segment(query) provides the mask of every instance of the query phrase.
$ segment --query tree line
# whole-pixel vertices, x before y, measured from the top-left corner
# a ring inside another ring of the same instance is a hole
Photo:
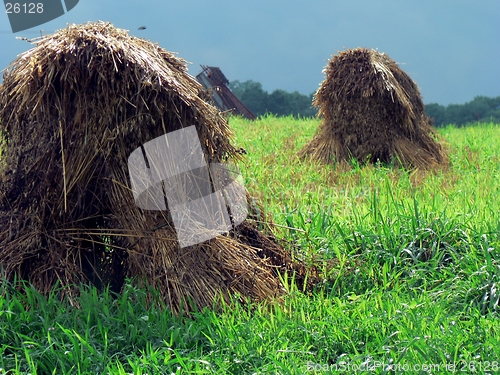
[[[280,116],[285,116],[289,115],[305,117],[316,116],[316,109],[312,107],[313,93],[308,96],[295,91],[290,93],[284,90],[278,89],[270,93],[264,90],[261,83],[250,80],[243,82],[237,80],[229,82],[229,87],[234,94],[257,116],[263,115],[267,113],[271,113]]]
[[[426,114],[432,118],[436,127],[452,124],[459,126],[463,126],[470,123],[487,122],[500,122],[500,96],[493,98],[482,96],[476,96],[473,100],[464,104],[452,104],[445,106],[435,103],[427,104],[425,107]]]
[[[270,113],[280,116],[285,116],[289,115],[305,117],[310,117],[315,116],[317,112],[316,108],[312,107],[312,103],[314,92],[307,96],[296,91],[290,93],[284,90],[278,89],[270,93],[264,90],[261,83],[250,80],[242,82],[236,80],[229,83],[229,87],[236,96],[257,116],[264,115]],[[428,116],[432,118],[436,127],[454,124],[458,126],[462,126],[470,123],[485,122],[500,122],[500,97],[493,98],[482,96],[477,96],[471,101],[464,104],[452,104],[445,106],[435,103],[425,105],[425,110]]]

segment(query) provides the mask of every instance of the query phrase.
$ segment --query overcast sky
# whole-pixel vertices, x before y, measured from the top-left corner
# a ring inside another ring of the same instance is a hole
[[[308,94],[315,92],[324,77],[322,70],[331,56],[346,48],[369,47],[387,53],[419,84],[425,103],[460,104],[471,100],[476,96],[500,96],[500,1],[494,0],[262,0],[80,0],[79,4],[64,16],[35,28],[13,34],[4,11],[0,16],[0,70],[4,68],[19,54],[32,47],[27,41],[16,40],[14,36],[33,37],[40,34],[40,29],[49,34],[71,23],[82,23],[100,20],[112,22],[115,26],[130,30],[132,35],[149,39],[190,62],[189,70],[194,76],[201,71],[200,64],[220,67],[229,80],[251,80],[260,82],[266,91],[281,89]],[[141,26],[146,26],[147,30],[136,30]]]

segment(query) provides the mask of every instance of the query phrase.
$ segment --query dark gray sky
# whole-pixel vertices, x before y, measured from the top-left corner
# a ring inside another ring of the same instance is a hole
[[[79,4],[64,16],[36,28],[12,34],[5,12],[0,17],[0,69],[5,68],[18,54],[32,47],[28,42],[15,40],[15,36],[33,37],[40,34],[40,28],[48,34],[71,23],[82,23],[100,20],[112,22],[115,26],[130,30],[131,34],[152,40],[190,62],[189,70],[194,76],[201,71],[200,64],[220,67],[229,80],[253,80],[261,83],[266,91],[281,89],[309,94],[315,91],[324,77],[322,71],[331,55],[346,48],[363,47],[375,48],[393,58],[419,84],[425,103],[460,104],[471,100],[477,95],[500,96],[500,2],[495,0],[266,0],[80,0]],[[147,26],[146,30],[138,31],[138,26]]]

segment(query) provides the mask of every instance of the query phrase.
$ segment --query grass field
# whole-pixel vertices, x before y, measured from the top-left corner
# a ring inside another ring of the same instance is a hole
[[[314,291],[305,293],[297,288],[289,275],[282,275],[290,294],[281,302],[243,305],[234,303],[221,312],[199,311],[191,318],[175,317],[165,311],[146,307],[144,291],[128,285],[118,298],[83,286],[79,309],[59,302],[55,296],[43,297],[27,286],[0,283],[0,374],[355,374],[493,374],[500,373],[500,203],[498,198],[500,193],[500,126],[490,124],[460,128],[449,127],[438,130],[449,151],[451,166],[448,170],[431,172],[412,172],[381,166],[324,166],[298,161],[295,154],[312,136],[318,124],[317,119],[302,119],[265,117],[252,122],[234,118],[229,121],[236,134],[236,146],[247,149],[246,160],[241,166],[247,189],[261,201],[276,223],[276,236],[289,241],[295,256],[323,270],[323,280]]]

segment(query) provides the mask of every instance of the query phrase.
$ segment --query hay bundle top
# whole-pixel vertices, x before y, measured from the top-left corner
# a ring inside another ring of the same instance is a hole
[[[226,121],[214,106],[207,103],[201,86],[187,71],[185,61],[149,41],[133,37],[109,24],[101,22],[70,26],[38,41],[33,49],[18,57],[6,72],[0,91],[0,129],[7,137],[7,146],[0,176],[0,264],[11,278],[15,273],[29,280],[42,290],[50,290],[56,282],[66,286],[90,279],[96,284],[112,283],[119,290],[125,276],[139,276],[158,289],[168,305],[174,310],[211,306],[218,297],[228,298],[229,291],[259,299],[282,292],[277,275],[268,261],[280,267],[287,264],[288,254],[246,220],[234,234],[195,245],[188,251],[180,251],[169,211],[144,211],[134,203],[127,167],[128,156],[136,149],[151,140],[175,130],[195,125],[207,163],[222,162],[237,155],[231,143],[231,132]]]
[[[126,30],[114,28],[110,23],[100,23],[69,26],[36,42],[37,46],[19,57],[11,65],[4,76],[3,99],[3,126],[13,140],[16,132],[27,132],[17,126],[42,127],[49,138],[59,132],[59,126],[48,114],[56,114],[63,126],[94,137],[103,137],[104,134],[91,134],[101,131],[115,134],[119,133],[134,134],[153,122],[160,132],[171,131],[190,121],[186,126],[196,124],[207,140],[205,149],[212,158],[217,149],[219,155],[216,159],[235,154],[227,139],[230,134],[226,121],[219,115],[218,111],[203,100],[202,89],[196,79],[188,74],[185,61],[150,41],[129,36]],[[84,124],[92,129],[82,129]],[[26,108],[31,108],[30,113],[26,113]]]
[[[323,162],[327,162],[355,159],[361,162],[396,162],[408,167],[432,167],[444,162],[446,158],[439,144],[436,143],[430,120],[425,114],[422,99],[416,83],[387,55],[374,50],[357,48],[343,51],[331,59],[325,69],[326,77],[315,95],[313,104],[318,107],[318,114],[322,119],[322,123],[314,139],[300,151],[300,156],[310,156]]]

